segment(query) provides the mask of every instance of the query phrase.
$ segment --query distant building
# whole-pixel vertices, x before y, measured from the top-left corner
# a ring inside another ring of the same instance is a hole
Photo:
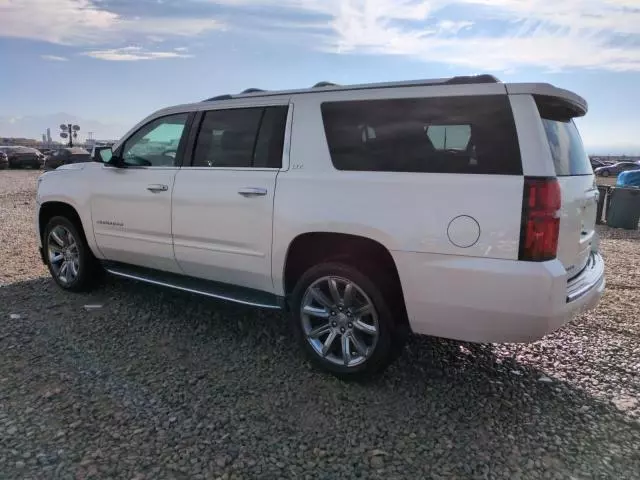
[[[0,145],[14,146],[34,146],[39,143],[37,140],[28,138],[12,137],[0,137]]]
[[[47,128],[46,133],[46,143],[51,144],[52,142],[51,132],[50,128]]]

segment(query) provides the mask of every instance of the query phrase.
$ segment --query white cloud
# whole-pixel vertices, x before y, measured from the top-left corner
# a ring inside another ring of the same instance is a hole
[[[153,60],[175,58],[188,58],[193,56],[185,53],[186,49],[178,51],[155,51],[147,50],[137,46],[130,46],[121,48],[87,51],[82,54],[88,56],[98,59],[109,61],[130,61]]]
[[[505,70],[531,66],[551,70],[580,67],[614,70],[640,70],[640,0],[280,0],[210,0],[232,6],[285,8],[297,13],[326,17],[327,32],[320,43],[311,43],[324,51],[405,55],[425,60],[466,67],[476,70]],[[304,35],[298,28],[289,35]],[[263,21],[270,22],[267,12]]]
[[[70,44],[87,45],[121,41],[123,37],[130,40],[133,36],[195,36],[208,31],[223,28],[223,24],[214,18],[172,18],[147,16],[139,18],[125,18],[102,7],[94,0],[0,0],[0,17],[2,21],[0,36],[33,39],[59,44]]]
[[[139,18],[124,17],[107,9],[106,2],[95,0],[0,0],[1,36],[26,38],[90,48],[91,56],[108,59],[133,60],[187,56],[181,50],[168,47],[156,52],[146,50],[134,52],[113,48],[128,44],[145,45],[158,44],[227,28],[237,28],[249,37],[260,36],[275,43],[282,42],[306,45],[311,49],[341,53],[402,55],[423,60],[468,68],[477,71],[510,71],[524,66],[553,70],[576,68],[593,68],[620,71],[629,70],[640,71],[640,0],[207,0],[210,4],[223,4],[228,7],[224,22],[207,16],[170,18],[155,16],[152,8]],[[184,0],[186,9],[189,2],[201,3],[205,0]]]
[[[60,56],[52,55],[41,55],[41,58],[45,60],[51,61],[55,61],[60,62],[68,61],[68,58]]]
[[[463,21],[441,20],[437,25],[439,31],[443,33],[447,33],[456,34],[461,31],[469,28],[473,26],[475,22],[467,21]]]

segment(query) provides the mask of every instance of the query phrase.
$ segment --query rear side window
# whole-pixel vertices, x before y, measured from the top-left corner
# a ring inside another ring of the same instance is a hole
[[[265,109],[262,119],[255,147],[253,162],[253,168],[280,168],[282,165],[282,156],[288,107],[284,106],[270,107]]]
[[[322,103],[321,110],[332,163],[339,170],[492,174],[522,175],[522,169],[517,135],[511,109],[506,95],[472,96],[332,102]]]
[[[276,107],[260,107],[210,111],[205,113],[197,138],[193,160],[193,166],[203,167],[270,168],[281,168],[285,126],[288,107],[284,106]]]
[[[543,123],[546,135],[551,151],[555,167],[556,175],[561,176],[589,175],[593,173],[591,164],[589,158],[584,149],[581,138],[575,125],[572,120],[557,120],[542,118]]]

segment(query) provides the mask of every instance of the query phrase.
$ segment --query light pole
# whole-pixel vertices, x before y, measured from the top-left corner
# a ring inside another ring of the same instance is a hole
[[[69,138],[68,143],[68,147],[73,147],[73,139],[78,137],[77,133],[80,129],[80,126],[69,123],[70,124],[60,124],[60,131],[61,129],[60,136],[62,138]]]

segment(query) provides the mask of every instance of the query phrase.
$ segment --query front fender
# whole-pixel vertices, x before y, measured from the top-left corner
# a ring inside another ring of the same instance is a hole
[[[103,258],[95,239],[91,214],[91,181],[83,173],[84,168],[69,168],[61,171],[57,170],[45,173],[38,180],[36,220],[39,244],[42,248],[42,234],[39,227],[42,208],[47,204],[54,202],[66,204],[75,210],[79,218],[89,247],[97,258]]]

